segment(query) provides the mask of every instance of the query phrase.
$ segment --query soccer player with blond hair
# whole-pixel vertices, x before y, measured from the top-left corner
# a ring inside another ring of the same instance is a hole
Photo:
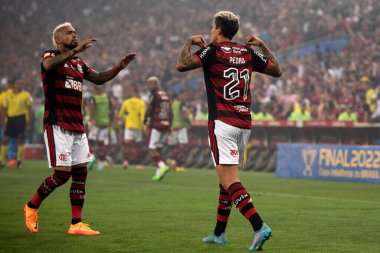
[[[53,32],[53,43],[57,49],[45,51],[41,58],[41,74],[45,99],[45,110],[43,120],[44,136],[47,152],[49,167],[54,169],[53,174],[44,180],[30,200],[24,207],[26,228],[32,233],[38,232],[38,210],[43,200],[47,197],[58,187],[66,183],[71,177],[70,198],[72,215],[71,224],[68,231],[69,235],[100,235],[99,231],[92,230],[89,225],[82,222],[82,209],[84,204],[87,173],[87,163],[91,160],[92,156],[89,151],[88,141],[83,123],[82,106],[82,90],[83,80],[87,80],[97,85],[102,85],[112,79],[135,58],[135,54],[127,53],[117,62],[113,68],[103,72],[98,72],[91,68],[77,55],[93,46],[97,40],[94,38],[78,41],[76,30],[70,23],[64,23],[57,26]]]
[[[162,154],[161,152],[164,145],[166,145],[167,139],[169,134],[171,130],[172,118],[171,102],[168,95],[166,93],[161,87],[159,79],[154,76],[150,76],[147,81],[147,86],[150,93],[149,102],[146,111],[144,119],[144,123],[147,127],[147,141],[149,153],[154,162],[156,166],[156,173],[151,179],[155,181],[159,181],[163,179],[166,174],[170,169],[163,160]]]

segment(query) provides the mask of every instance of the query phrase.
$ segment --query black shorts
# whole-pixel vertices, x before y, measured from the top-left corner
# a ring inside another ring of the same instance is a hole
[[[25,138],[26,122],[26,115],[20,115],[22,116],[8,117],[7,120],[4,136],[7,136],[17,138]]]

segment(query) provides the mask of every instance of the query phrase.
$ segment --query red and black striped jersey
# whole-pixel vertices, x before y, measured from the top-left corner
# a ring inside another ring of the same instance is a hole
[[[171,102],[168,96],[165,91],[161,90],[154,91],[150,95],[147,113],[146,118],[149,118],[149,127],[154,128],[161,131],[169,131],[171,126],[172,120],[172,115]]]
[[[74,57],[63,64],[56,67],[48,71],[44,69],[42,62],[47,59],[62,54],[57,50],[50,50],[45,52],[41,58],[41,75],[45,98],[45,109],[43,121],[44,129],[49,125],[57,124],[67,131],[81,132],[85,132],[83,121],[82,108],[82,89],[83,81],[88,75],[92,71],[80,57]]]
[[[247,46],[232,42],[224,42],[207,45],[209,46],[201,49],[193,54],[202,65],[207,93],[209,113],[209,120],[220,120],[230,125],[247,129],[251,128],[251,120],[250,109],[251,103],[250,84],[251,74],[253,71],[263,73],[265,69],[270,63],[269,59]]]

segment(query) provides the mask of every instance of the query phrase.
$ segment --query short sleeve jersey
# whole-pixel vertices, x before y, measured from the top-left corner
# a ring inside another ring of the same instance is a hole
[[[48,71],[44,69],[42,62],[47,59],[62,54],[57,50],[51,50],[44,53],[41,58],[41,75],[45,97],[44,130],[49,125],[57,124],[67,131],[80,132],[85,132],[83,121],[82,108],[82,89],[83,81],[92,71],[80,57],[74,57],[63,64],[56,67]]]
[[[131,97],[133,98],[126,99],[123,103],[121,108],[119,112],[119,117],[124,117],[122,116],[126,115],[125,124],[125,128],[140,130],[144,128],[143,122],[145,114],[145,103],[142,99],[135,97]]]
[[[151,118],[150,119],[150,128],[154,128],[161,131],[169,131],[171,126],[172,116],[172,112],[170,99],[169,98],[165,91],[161,90],[159,90],[152,93],[151,92],[150,101],[148,107],[148,113],[147,117]]]
[[[220,120],[230,125],[247,129],[251,128],[251,120],[250,109],[251,101],[250,86],[251,72],[258,72],[263,73],[266,67],[270,65],[270,60],[259,53],[246,46],[232,42],[223,42],[208,45],[207,47],[201,49],[193,54],[202,65],[207,93],[209,113],[209,120]]]
[[[2,100],[2,107],[6,109],[8,118],[9,117],[15,117],[23,115],[29,116],[28,113],[29,108],[32,106],[33,101],[32,97],[29,92],[23,90],[15,94],[13,90],[8,90],[10,91],[7,91],[6,95]]]

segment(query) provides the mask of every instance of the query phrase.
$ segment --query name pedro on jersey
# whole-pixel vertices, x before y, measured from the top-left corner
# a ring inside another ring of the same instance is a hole
[[[232,64],[245,64],[245,62],[244,58],[238,57],[229,57],[229,62]]]

